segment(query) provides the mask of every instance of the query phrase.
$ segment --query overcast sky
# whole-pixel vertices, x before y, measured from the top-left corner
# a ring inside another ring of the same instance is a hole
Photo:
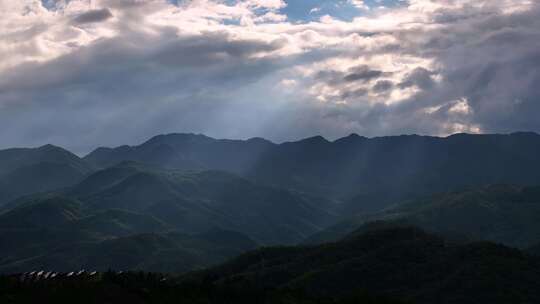
[[[332,140],[355,132],[365,136],[408,134],[446,135],[458,132],[481,133],[506,133],[516,131],[540,131],[540,3],[535,0],[227,0],[45,0],[0,0],[0,148],[16,146],[37,146],[51,142],[82,154],[96,147],[138,143],[156,134],[176,132],[202,133],[219,138],[263,137],[279,142],[320,134]]]

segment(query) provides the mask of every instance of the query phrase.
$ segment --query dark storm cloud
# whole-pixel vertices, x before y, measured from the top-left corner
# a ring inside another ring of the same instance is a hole
[[[364,89],[355,89],[357,90],[350,91],[346,91],[342,93],[341,98],[343,99],[356,98],[365,96],[368,94],[368,90]]]
[[[138,33],[130,36],[129,40],[120,37],[101,41],[76,53],[69,54],[43,64],[27,64],[21,65],[7,72],[5,77],[0,80],[0,92],[10,92],[52,90],[66,87],[90,85],[104,83],[107,78],[116,79],[117,86],[134,78],[140,73],[150,75],[161,72],[164,76],[191,74],[189,79],[184,79],[182,83],[187,84],[200,77],[223,77],[217,81],[224,84],[228,82],[251,77],[242,73],[247,70],[253,72],[259,69],[271,68],[266,60],[247,60],[248,57],[259,52],[277,50],[282,44],[277,41],[273,41],[268,43],[252,40],[229,41],[227,33],[208,34],[207,36],[167,37],[166,32],[162,37],[150,36]],[[151,82],[158,79],[147,78],[147,82]],[[158,81],[166,81],[166,76]],[[272,68],[281,68],[278,64]]]
[[[333,70],[324,70],[320,71],[314,76],[314,80],[323,82],[330,86],[337,87],[341,87],[347,84],[356,82],[361,83],[366,83],[379,78],[384,75],[388,75],[390,73],[385,73],[382,71],[373,69],[366,65],[361,65],[350,68],[345,72]]]
[[[113,16],[110,10],[106,8],[102,9],[91,10],[79,15],[73,19],[73,23],[76,24],[80,24],[93,23],[105,21],[110,18],[114,17]]]
[[[343,79],[347,82],[351,82],[358,81],[367,82],[372,80],[378,78],[383,75],[382,71],[370,69],[370,67],[365,65],[361,65],[363,66],[356,67],[349,70],[349,74],[345,75]]]
[[[386,92],[390,90],[394,87],[394,83],[392,81],[384,80],[380,80],[373,86],[372,90],[377,93],[382,93]]]
[[[427,90],[432,88],[435,83],[432,77],[435,73],[424,68],[416,68],[410,73],[406,77],[399,85],[402,88],[406,88],[416,86],[423,90]]]
[[[199,67],[208,66],[212,66],[216,64],[230,64],[234,61],[243,61],[253,54],[261,52],[271,52],[281,48],[286,45],[283,40],[276,40],[266,43],[256,40],[248,40],[232,41],[228,39],[228,33],[224,32],[210,33],[210,32],[200,36],[196,36],[179,39],[175,39],[169,43],[164,44],[161,48],[157,49],[150,54],[150,59],[154,62],[158,62],[166,66]]]

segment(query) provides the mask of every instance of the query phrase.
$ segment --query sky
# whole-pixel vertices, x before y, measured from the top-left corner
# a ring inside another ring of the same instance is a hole
[[[455,133],[507,133],[519,131],[540,131],[540,2],[530,0],[208,0],[0,0],[0,148],[56,144],[83,155],[96,147],[139,143],[157,134],[179,132],[200,133],[219,138],[240,138],[262,137],[279,142],[317,135],[333,139],[356,133],[365,136],[416,134],[443,136]]]

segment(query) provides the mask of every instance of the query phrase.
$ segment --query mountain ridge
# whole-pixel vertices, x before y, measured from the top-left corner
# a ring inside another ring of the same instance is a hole
[[[368,222],[389,221],[408,223],[439,234],[458,236],[464,239],[479,240],[486,240],[524,249],[540,242],[540,225],[536,225],[540,220],[540,186],[523,186],[502,184],[471,188],[458,191],[434,194],[422,198],[405,201],[378,212],[367,214],[358,214],[315,234],[306,240],[306,243],[318,243],[340,239],[358,227]]]
[[[460,133],[444,137],[405,135],[367,138],[354,134],[331,141],[319,136],[277,144],[261,138],[241,140],[215,139],[206,135],[189,133],[174,133],[155,136],[138,145],[113,148],[98,148],[81,158],[59,147],[48,145],[32,149],[0,150],[0,204],[24,195],[73,185],[90,173],[129,161],[167,170],[200,171],[217,170],[230,172],[260,183],[286,189],[304,192],[335,200],[343,201],[341,213],[346,214],[377,211],[398,201],[420,197],[427,194],[455,190],[465,187],[501,183],[531,185],[540,180],[540,165],[536,160],[536,155],[540,154],[540,135],[533,132],[517,132],[509,134],[484,134],[480,135]],[[48,172],[35,167],[22,174],[27,166],[45,166],[44,161],[64,168],[65,174],[54,176],[60,169],[51,169],[49,175],[41,176],[35,173]],[[20,174],[18,180],[33,180],[34,187],[29,183],[21,186],[8,183],[16,178],[2,178],[2,167],[17,169],[3,174]]]

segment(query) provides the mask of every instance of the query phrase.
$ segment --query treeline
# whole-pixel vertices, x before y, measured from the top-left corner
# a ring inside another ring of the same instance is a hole
[[[260,290],[248,288],[231,287],[224,287],[209,281],[201,281],[179,282],[174,279],[158,273],[140,272],[130,272],[120,273],[110,271],[92,276],[67,277],[61,276],[50,279],[22,281],[21,275],[0,276],[0,303],[126,303],[136,304],[141,303],[175,303],[220,304],[224,303],[275,304],[350,304],[354,303],[375,304],[394,304],[403,303],[373,296],[363,292],[357,292],[350,296],[339,298],[325,298],[311,296],[300,290],[282,290],[274,289]]]

